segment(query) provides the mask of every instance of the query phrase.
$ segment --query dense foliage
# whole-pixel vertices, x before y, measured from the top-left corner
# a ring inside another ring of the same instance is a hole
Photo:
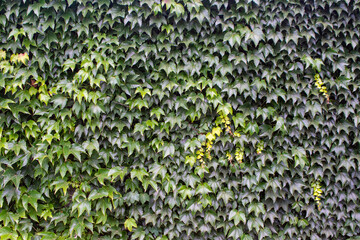
[[[359,111],[360,91],[359,2],[351,0],[282,1],[238,0],[143,0],[139,1],[101,0],[14,0],[0,2],[0,175],[0,239],[242,239],[355,239],[360,234]]]

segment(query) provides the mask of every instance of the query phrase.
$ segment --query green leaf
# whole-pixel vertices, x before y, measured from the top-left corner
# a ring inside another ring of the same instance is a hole
[[[153,108],[151,111],[150,116],[156,115],[157,119],[160,120],[160,116],[163,115],[165,115],[164,111],[160,108]]]
[[[10,99],[6,99],[0,98],[0,109],[8,109],[10,110],[9,106],[7,105],[11,103],[15,103],[14,101]]]
[[[134,131],[132,132],[135,132],[133,133],[140,132],[141,135],[144,135],[144,131],[148,129],[149,128],[145,125],[141,123],[137,123],[136,125],[135,123]]]
[[[246,116],[243,115],[245,114],[238,113],[231,119],[233,119],[234,125],[235,128],[239,128],[237,127],[239,126],[243,128],[247,127],[246,126],[246,120],[247,120]]]
[[[232,32],[227,32],[224,37],[224,41],[228,41],[232,47],[237,43],[239,46],[241,43],[241,36],[239,34]]]
[[[147,189],[149,185],[152,186],[155,191],[158,191],[158,187],[156,182],[154,180],[148,179],[143,179],[145,180],[141,181],[143,185],[144,190],[147,191]]]
[[[315,59],[314,59],[313,63],[313,67],[317,72],[321,72],[321,66],[324,65],[323,61],[321,59],[317,58]]]
[[[69,59],[65,61],[63,65],[64,69],[62,70],[66,71],[70,68],[73,72],[74,71],[77,63],[74,59]]]
[[[229,203],[229,200],[234,199],[234,195],[232,191],[228,190],[222,190],[218,193],[217,197],[217,201],[218,200],[222,199],[223,200],[225,204]]]
[[[81,153],[85,153],[85,149],[81,146],[80,145],[75,143],[75,144],[72,145],[72,147],[69,152],[70,153],[80,162],[82,161]]]
[[[248,31],[245,36],[245,41],[250,40],[254,42],[255,46],[257,46],[261,40],[264,40],[264,34],[261,29],[257,28],[252,31]]]
[[[260,213],[264,214],[266,213],[264,204],[262,203],[256,203],[254,202],[250,204],[248,209],[249,213],[250,213],[254,212],[256,217],[258,217]]]
[[[201,195],[207,194],[212,192],[212,190],[210,186],[206,183],[202,183],[204,184],[199,184],[196,189],[196,194],[203,194]]]
[[[96,172],[95,176],[98,180],[100,184],[105,185],[104,180],[107,179],[108,179],[110,170],[109,169],[105,169],[101,168],[102,169],[99,169],[97,173]]]
[[[249,133],[250,135],[250,136],[254,134],[254,133],[258,133],[259,131],[259,127],[257,123],[258,122],[249,122],[246,126],[246,128],[244,130],[245,133]]]
[[[302,219],[298,221],[297,225],[303,229],[307,227],[309,224],[307,220],[306,219]]]
[[[37,235],[42,236],[41,240],[49,240],[58,239],[58,237],[55,233],[51,232],[41,232],[37,233]]]
[[[222,104],[217,107],[217,112],[220,114],[226,115],[225,116],[229,114],[233,114],[233,110],[231,104],[229,103],[224,103],[226,104]]]
[[[174,12],[175,13],[177,17],[179,17],[185,13],[185,10],[182,4],[180,3],[173,2],[171,5],[171,12]]]
[[[133,227],[136,228],[137,228],[137,225],[135,219],[131,218],[129,218],[124,222],[124,226],[126,230],[127,229],[131,232]]]
[[[83,221],[79,221],[79,219],[74,219],[71,221],[70,228],[70,234],[72,237],[74,230],[77,237],[81,237],[82,235],[83,229],[84,231],[84,226]]]
[[[1,240],[11,239],[12,240],[16,240],[18,239],[18,235],[15,230],[14,232],[10,227],[2,226],[0,229],[0,234]]]
[[[52,102],[55,108],[59,107],[63,109],[64,107],[65,109],[68,100],[65,96],[59,95],[57,95],[53,97],[51,102]]]
[[[185,163],[190,165],[192,168],[193,166],[196,162],[196,157],[194,156],[186,156],[186,158]]]
[[[132,99],[127,101],[127,102],[130,106],[129,105],[130,110],[134,108],[138,108],[141,112],[142,107],[149,108],[149,106],[147,100],[143,99],[136,98],[138,99]]]
[[[137,179],[141,182],[143,182],[144,175],[145,176],[149,176],[149,173],[143,168],[139,168],[141,169],[133,169],[130,173],[132,179],[137,178],[139,178]]]
[[[241,240],[253,240],[252,236],[250,235],[244,234],[241,238]]]
[[[140,93],[142,98],[144,98],[146,95],[147,93],[150,97],[151,95],[151,91],[148,89],[147,88],[143,89],[142,87],[138,87],[135,92],[135,94],[138,93]]]
[[[234,220],[234,224],[237,225],[240,223],[241,220],[245,225],[246,223],[246,218],[245,213],[241,212],[242,211],[238,211],[234,209],[230,211],[229,216],[229,220]]]
[[[161,175],[162,179],[164,179],[167,173],[167,168],[163,165],[157,164],[159,163],[155,163],[151,165],[149,171],[150,172],[152,173],[151,177],[155,180],[158,175]]]
[[[163,158],[167,157],[168,156],[173,156],[175,152],[175,146],[173,144],[169,143],[167,145],[166,143],[163,147]]]
[[[70,184],[64,180],[62,179],[60,180],[59,180],[52,182],[51,186],[55,186],[55,193],[60,189],[64,190],[63,191],[64,197],[67,193],[67,190],[70,186]]]
[[[243,234],[242,228],[239,228],[235,226],[230,229],[228,237],[232,237],[234,239],[239,239]]]
[[[295,163],[294,167],[297,167],[299,164],[301,168],[303,168],[309,163],[307,158],[306,156],[306,152],[304,148],[300,147],[293,147],[292,150],[292,155],[294,159]]]
[[[287,131],[285,124],[285,120],[281,117],[277,117],[275,118],[276,122],[276,126],[274,127],[274,131],[280,130],[281,132],[286,133]]]
[[[88,199],[91,201],[105,197],[106,197],[110,194],[103,188],[102,188],[98,190],[95,189],[89,194]]]
[[[178,189],[180,190],[178,190],[181,195],[182,199],[185,200],[186,198],[191,199],[194,194],[193,193],[192,189],[190,188],[188,188],[184,185],[183,185]]]
[[[74,204],[73,207],[72,211],[76,208],[78,211],[78,217],[80,217],[83,213],[86,210],[88,214],[89,215],[90,215],[91,209],[91,205],[90,201],[85,200],[77,204]]]
[[[41,44],[45,45],[46,49],[50,49],[52,43],[58,43],[59,40],[58,39],[55,33],[51,31],[46,33],[44,37],[38,39],[42,39]]]
[[[125,176],[128,172],[128,169],[125,167],[123,168],[119,166],[117,167],[111,168],[108,173],[108,177],[111,177],[113,182],[118,176],[119,176],[121,180],[122,182]]]
[[[17,41],[18,39],[18,37],[19,35],[26,36],[25,32],[23,28],[20,29],[14,28],[10,33],[8,37],[9,38],[14,37],[14,40]]]

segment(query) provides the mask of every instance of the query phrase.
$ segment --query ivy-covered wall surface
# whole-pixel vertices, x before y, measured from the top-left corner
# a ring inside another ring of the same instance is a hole
[[[0,239],[155,239],[239,239],[243,240],[272,239],[357,239],[360,234],[359,110],[360,62],[359,31],[360,21],[359,0],[276,1],[246,0],[143,0],[139,1],[101,0],[14,0],[0,2]]]

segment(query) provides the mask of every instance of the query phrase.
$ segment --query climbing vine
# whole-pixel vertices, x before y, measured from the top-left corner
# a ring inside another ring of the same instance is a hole
[[[357,1],[330,0],[294,1],[145,0],[141,1],[121,0],[59,0],[43,1],[16,0],[0,1],[0,239],[22,240],[127,239],[155,240],[228,239],[240,240],[269,239],[355,239],[360,235],[359,168],[360,113],[358,108],[360,96],[359,37],[360,12]]]
[[[318,180],[314,181],[311,185],[311,186],[313,189],[313,194],[314,198],[319,210],[321,209],[321,197],[323,192],[321,188],[320,180]]]
[[[327,103],[330,103],[330,97],[327,91],[327,89],[325,85],[324,87],[324,83],[321,79],[319,74],[315,74],[314,79],[315,77],[315,84],[317,88],[318,88],[320,93],[321,93],[326,97],[327,101]]]

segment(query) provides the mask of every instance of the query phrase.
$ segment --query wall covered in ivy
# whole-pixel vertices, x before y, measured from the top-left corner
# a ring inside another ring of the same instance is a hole
[[[13,0],[0,3],[0,239],[144,239],[148,240],[187,239],[254,239],[356,239],[360,232],[359,112],[360,60],[359,33],[360,21],[359,0],[303,0],[299,1],[277,0],[140,0]]]

